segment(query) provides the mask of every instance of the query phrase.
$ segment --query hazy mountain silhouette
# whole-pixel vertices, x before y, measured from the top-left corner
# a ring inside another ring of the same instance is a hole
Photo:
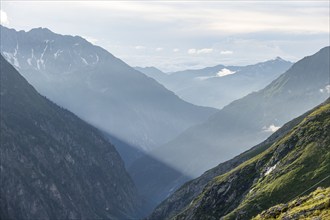
[[[286,203],[298,196],[305,195],[318,187],[330,187],[330,181],[329,175],[330,171],[330,158],[329,154],[330,146],[330,98],[327,101],[299,119],[299,123],[284,134],[273,143],[268,143],[260,153],[245,162],[223,174],[215,177],[211,179],[200,193],[185,207],[179,211],[170,219],[222,219],[226,220],[235,219],[250,219],[262,211],[280,203]],[[287,208],[280,211],[275,209],[268,211],[273,217],[261,219],[272,219],[289,209]],[[320,205],[313,206],[311,202],[308,209],[312,212],[319,209]],[[151,219],[167,219],[166,213],[163,217],[158,216]],[[300,205],[304,200],[297,201],[296,206]],[[315,212],[314,216],[319,217],[320,213]],[[300,215],[306,217],[308,213],[306,209],[305,215]],[[327,204],[321,209],[327,209]],[[325,196],[318,199],[326,198],[326,194]]]
[[[291,65],[293,64],[278,57],[276,59],[263,62],[252,65],[242,66],[230,66],[218,65],[213,67],[209,67],[201,69],[180,71],[166,74],[153,67],[140,68],[136,67],[136,69],[144,73],[148,76],[153,78],[162,84],[171,91],[175,92],[178,96],[187,101],[197,105],[208,106],[217,108],[221,108],[233,101],[242,97],[254,91],[260,90],[287,70]]]
[[[241,154],[227,161],[222,163],[211,169],[207,171],[201,176],[186,183],[170,196],[161,203],[153,212],[147,219],[170,219],[177,215],[181,212],[187,207],[200,195],[201,195],[206,186],[215,178],[229,172],[230,171],[256,156],[262,153],[268,149],[277,142],[282,139],[299,124],[309,115],[314,111],[319,108],[319,106],[313,109],[283,125],[283,126],[264,141]],[[324,104],[329,104],[330,100],[328,99]]]
[[[126,171],[122,160],[112,144],[108,142],[98,130],[86,123],[70,112],[58,106],[37,93],[35,89],[1,56],[1,174],[0,219],[126,219],[135,218],[139,216],[140,202],[136,187]]]
[[[269,135],[286,122],[296,117],[320,103],[329,97],[329,46],[321,50],[312,56],[306,57],[296,63],[286,72],[262,90],[248,95],[243,98],[233,102],[225,107],[202,124],[191,127],[173,140],[151,152],[152,156],[176,169],[188,176],[199,176],[208,169],[245,151],[247,147],[255,145],[268,137]],[[129,169],[133,176],[144,176],[148,183],[153,180],[155,186],[158,179],[151,178],[158,175],[162,172],[162,168],[156,164],[152,164],[149,158],[139,158]],[[180,178],[169,180],[166,182],[176,183],[180,184]],[[146,170],[141,169],[145,164],[149,164],[150,169]],[[161,185],[163,181],[158,184]]]
[[[148,151],[170,140],[187,128],[203,121],[216,111],[215,109],[195,106],[182,100],[154,80],[135,70],[105,50],[88,42],[81,37],[56,34],[45,28],[38,28],[27,31],[17,31],[1,26],[1,52],[8,61],[15,66],[26,79],[42,94],[59,105],[68,109],[83,119],[112,136],[142,150]]]

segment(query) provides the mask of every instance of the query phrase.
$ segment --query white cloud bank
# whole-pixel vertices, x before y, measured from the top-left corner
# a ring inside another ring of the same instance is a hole
[[[143,46],[139,45],[134,47],[136,48],[134,49],[141,50],[146,48]]]
[[[207,76],[195,77],[195,79],[201,80],[205,80],[213,78],[224,77],[222,76],[230,75],[236,73],[235,71],[232,71],[226,68],[221,69],[215,76]]]
[[[220,54],[224,55],[228,55],[233,54],[233,51],[227,50],[223,51],[220,51]]]
[[[213,52],[213,49],[211,48],[206,48],[198,49],[192,48],[188,50],[187,53],[190,54],[198,54],[196,55],[201,54],[208,54]]]
[[[0,10],[0,23],[1,25],[8,26],[9,24],[9,22],[8,17],[6,12],[2,10]]]
[[[217,76],[222,77],[228,75],[230,75],[236,73],[236,71],[232,71],[226,68],[224,68],[220,70],[217,74]]]
[[[281,126],[276,126],[273,124],[268,127],[264,126],[266,127],[263,127],[263,131],[268,132],[272,132],[272,133],[277,131],[280,127]]]
[[[325,87],[320,89],[319,91],[322,93],[326,93],[330,94],[330,85],[326,85]]]

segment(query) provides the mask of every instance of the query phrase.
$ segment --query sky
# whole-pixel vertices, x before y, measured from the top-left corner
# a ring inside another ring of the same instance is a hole
[[[79,35],[96,45],[100,46],[132,66],[154,66],[166,72],[188,69],[196,69],[220,64],[229,65],[246,65],[273,59],[278,56],[293,62],[316,52],[323,47],[329,45],[330,24],[329,17],[329,1],[285,1],[281,0],[275,1],[163,1],[11,1],[1,0],[1,24],[8,27],[27,31],[33,28],[40,27],[48,28],[54,32],[67,35]]]

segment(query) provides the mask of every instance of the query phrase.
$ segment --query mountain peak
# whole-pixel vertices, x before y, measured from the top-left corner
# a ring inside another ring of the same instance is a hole
[[[39,28],[34,28],[27,32],[33,32],[46,33],[50,33],[54,34],[54,32],[53,32],[49,29],[48,28],[38,27]]]
[[[278,56],[275,58],[275,60],[280,61],[285,61],[285,60]]]

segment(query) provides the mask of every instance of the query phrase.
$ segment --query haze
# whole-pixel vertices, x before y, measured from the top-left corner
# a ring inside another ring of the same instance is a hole
[[[1,1],[1,24],[19,30],[29,30],[35,27],[46,27],[58,33],[68,33],[85,37],[89,41],[106,49],[132,66],[154,66],[166,72],[176,71],[186,69],[193,69],[220,64],[229,65],[246,65],[271,59],[279,56],[287,60],[296,61],[306,54],[310,54],[325,46],[329,45],[329,1],[278,1],[268,2],[254,1],[216,2],[212,1],[202,2],[159,1],[155,2],[141,1],[137,2],[133,1],[118,2],[114,1],[61,1]]]

